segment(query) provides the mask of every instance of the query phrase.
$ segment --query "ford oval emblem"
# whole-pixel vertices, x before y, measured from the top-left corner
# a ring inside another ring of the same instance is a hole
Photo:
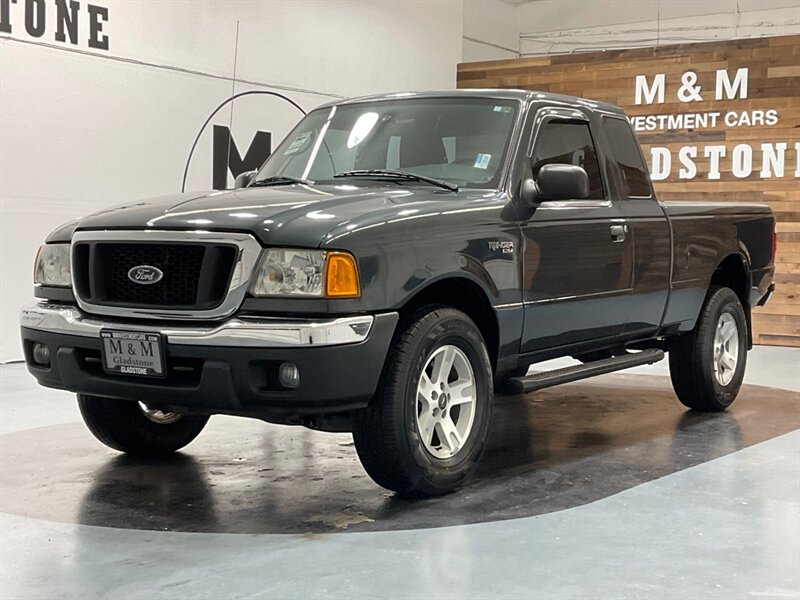
[[[148,265],[141,265],[131,268],[128,272],[128,277],[132,282],[143,285],[149,285],[157,283],[162,279],[164,274],[159,268]]]

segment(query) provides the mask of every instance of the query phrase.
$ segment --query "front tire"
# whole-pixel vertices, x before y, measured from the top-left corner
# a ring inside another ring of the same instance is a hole
[[[100,442],[113,449],[133,455],[142,456],[161,456],[170,454],[187,445],[197,437],[208,421],[209,416],[184,415],[153,410],[138,402],[78,394],[78,403],[83,420],[91,432]]]
[[[745,371],[748,345],[747,322],[744,310],[737,296],[731,289],[723,287],[713,287],[709,291],[694,331],[675,340],[669,352],[670,373],[673,387],[681,403],[692,409],[707,412],[722,411],[729,407],[735,399],[741,387]]]
[[[368,407],[355,413],[353,419],[353,434],[356,450],[366,471],[376,483],[401,495],[411,497],[437,496],[454,491],[463,484],[474,471],[486,445],[493,401],[492,368],[481,332],[465,313],[451,308],[437,307],[422,311],[410,319],[395,343],[384,370],[377,394]]]

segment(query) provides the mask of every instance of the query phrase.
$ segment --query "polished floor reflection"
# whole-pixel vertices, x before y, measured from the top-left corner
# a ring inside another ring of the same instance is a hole
[[[67,423],[13,432],[0,437],[0,453],[2,457],[0,511],[46,520],[140,530],[227,533],[325,533],[426,528],[528,517],[579,506],[793,431],[800,427],[797,394],[748,384],[730,411],[718,414],[700,414],[685,410],[676,400],[667,378],[642,375],[612,375],[523,396],[498,396],[489,447],[477,478],[462,492],[442,498],[413,502],[402,500],[371,482],[359,464],[349,434],[329,434],[227,417],[215,417],[200,437],[180,454],[161,462],[135,460],[112,452],[95,441],[80,423]]]
[[[50,598],[176,599],[227,598],[433,598],[662,599],[799,598],[800,586],[800,349],[757,347],[750,355],[746,381],[749,386],[728,414],[697,415],[684,411],[669,391],[664,363],[523,397],[498,398],[492,445],[476,481],[457,495],[409,504],[371,484],[356,461],[350,438],[227,418],[214,418],[208,430],[181,455],[163,464],[136,463],[97,445],[80,422],[76,404],[69,394],[37,387],[21,365],[0,365],[0,598],[18,600]]]

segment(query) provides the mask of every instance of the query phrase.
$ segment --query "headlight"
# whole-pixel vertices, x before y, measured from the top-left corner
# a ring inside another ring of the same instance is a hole
[[[34,271],[34,283],[38,285],[50,286],[67,287],[71,287],[70,248],[70,244],[43,244],[39,249],[36,257]]]
[[[323,285],[323,270],[325,259],[324,251],[288,249],[268,249],[263,252],[251,286],[251,294],[258,296],[322,296]]]
[[[332,297],[343,298],[360,296],[360,289],[357,268],[354,257],[348,253],[313,250],[272,248],[263,251],[251,283],[250,292],[255,296]]]

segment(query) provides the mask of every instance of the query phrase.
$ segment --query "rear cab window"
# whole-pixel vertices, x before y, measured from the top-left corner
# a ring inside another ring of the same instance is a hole
[[[612,117],[603,115],[602,119],[603,127],[610,145],[613,159],[621,178],[623,187],[622,191],[624,195],[630,198],[649,198],[653,195],[648,171],[632,129],[628,121],[621,117]]]

